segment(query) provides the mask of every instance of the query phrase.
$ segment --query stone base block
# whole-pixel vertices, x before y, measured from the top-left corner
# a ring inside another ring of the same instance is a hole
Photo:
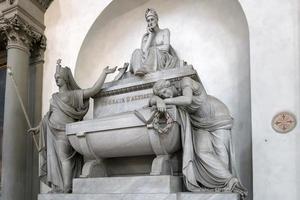
[[[239,200],[239,196],[237,194],[229,193],[175,193],[171,194],[40,194],[38,198],[38,200]]]
[[[238,194],[234,193],[197,193],[185,192],[183,193],[177,193],[177,199],[180,200],[239,200],[240,198]]]
[[[43,194],[39,195],[38,200],[177,200],[176,198],[176,194]]]
[[[73,180],[73,194],[103,194],[107,193],[126,194],[139,194],[143,193],[148,194],[158,193],[162,194],[167,193],[174,193],[182,191],[182,179],[177,176],[171,176],[165,175],[167,176],[146,176],[124,177],[113,177],[91,178],[81,178]]]

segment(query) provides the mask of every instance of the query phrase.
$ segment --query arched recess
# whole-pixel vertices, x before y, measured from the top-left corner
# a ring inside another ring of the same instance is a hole
[[[75,77],[79,84],[84,88],[91,86],[96,80],[105,66],[122,66],[124,62],[129,62],[132,51],[140,46],[141,38],[146,29],[144,14],[145,9],[149,7],[157,9],[159,17],[160,28],[169,28],[171,32],[171,44],[177,52],[180,58],[193,65],[197,71],[208,93],[221,99],[230,109],[235,121],[232,133],[236,154],[237,167],[243,183],[249,189],[249,199],[252,199],[252,170],[251,113],[250,74],[250,63],[249,32],[246,18],[238,0],[184,0],[142,0],[138,1],[130,0],[113,0],[98,16],[85,38],[78,55],[75,71]]]

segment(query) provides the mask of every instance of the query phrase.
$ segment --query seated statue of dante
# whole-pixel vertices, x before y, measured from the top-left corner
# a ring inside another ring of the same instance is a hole
[[[130,63],[130,71],[136,75],[142,76],[148,73],[153,72],[160,70],[166,69],[175,68],[179,62],[176,53],[170,44],[170,33],[169,29],[160,29],[158,25],[158,16],[155,10],[151,9],[147,9],[145,15],[146,20],[148,25],[147,28],[147,33],[143,36],[141,45],[141,49],[137,49],[133,52]]]
[[[155,96],[151,98],[150,105],[156,105],[158,110],[162,112],[166,112],[166,104],[173,105],[177,105],[182,122],[181,129],[181,134],[183,154],[182,172],[184,177],[184,183],[189,191],[198,192],[210,190],[217,191],[230,191],[239,193],[243,199],[247,194],[247,190],[243,187],[238,178],[235,168],[234,156],[231,138],[231,131],[233,120],[226,105],[216,98],[207,94],[201,82],[196,81],[188,77],[184,77],[177,85],[165,80],[161,80],[156,83],[153,88],[153,92]]]

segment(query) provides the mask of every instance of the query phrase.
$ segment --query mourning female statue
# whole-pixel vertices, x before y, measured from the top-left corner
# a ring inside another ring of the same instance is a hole
[[[136,75],[142,76],[150,72],[153,72],[159,70],[165,69],[174,68],[178,62],[178,59],[175,52],[170,44],[170,33],[169,29],[160,29],[158,25],[158,15],[154,9],[147,9],[145,13],[145,17],[147,22],[147,32],[142,38],[141,49],[136,49],[133,53],[131,58],[130,67],[130,71]]]
[[[75,151],[70,144],[65,132],[66,124],[82,120],[82,119],[88,110],[89,104],[89,98],[93,96],[99,92],[104,82],[107,75],[108,74],[115,72],[116,68],[112,68],[106,67],[92,88],[84,89],[80,89],[76,83],[70,70],[68,67],[61,67],[59,60],[58,62],[55,75],[56,86],[57,85],[60,91],[53,94],[50,103],[50,108],[48,112],[42,120],[39,126],[31,129],[28,131],[34,134],[40,133],[40,149],[39,153],[40,159],[39,168],[39,175],[42,181],[52,188],[51,192],[56,193],[69,193],[72,189],[72,179],[80,175],[82,164],[82,156]]]
[[[155,96],[150,100],[150,105],[156,105],[158,110],[162,112],[166,111],[166,104],[177,105],[182,122],[181,132],[183,153],[183,162],[182,171],[187,189],[194,192],[211,190],[216,191],[230,191],[239,193],[244,198],[247,194],[247,190],[242,186],[237,177],[233,160],[234,158],[231,137],[231,131],[233,120],[225,104],[216,98],[207,94],[202,84],[188,77],[184,77],[178,84],[171,84],[169,81],[161,80],[154,84],[153,91]]]

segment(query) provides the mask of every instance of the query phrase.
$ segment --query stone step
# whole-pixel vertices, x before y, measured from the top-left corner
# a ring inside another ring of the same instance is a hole
[[[174,193],[182,191],[182,178],[175,176],[171,176],[166,175],[162,176],[145,176],[123,177],[114,177],[92,178],[81,178],[73,180],[73,194],[103,194],[108,193],[125,194],[148,193]]]
[[[38,200],[177,200],[176,198],[176,194],[42,194],[38,196]]]
[[[239,198],[238,194],[230,193],[196,193],[187,192],[183,193],[163,194],[41,194],[38,196],[38,200],[239,200]]]

